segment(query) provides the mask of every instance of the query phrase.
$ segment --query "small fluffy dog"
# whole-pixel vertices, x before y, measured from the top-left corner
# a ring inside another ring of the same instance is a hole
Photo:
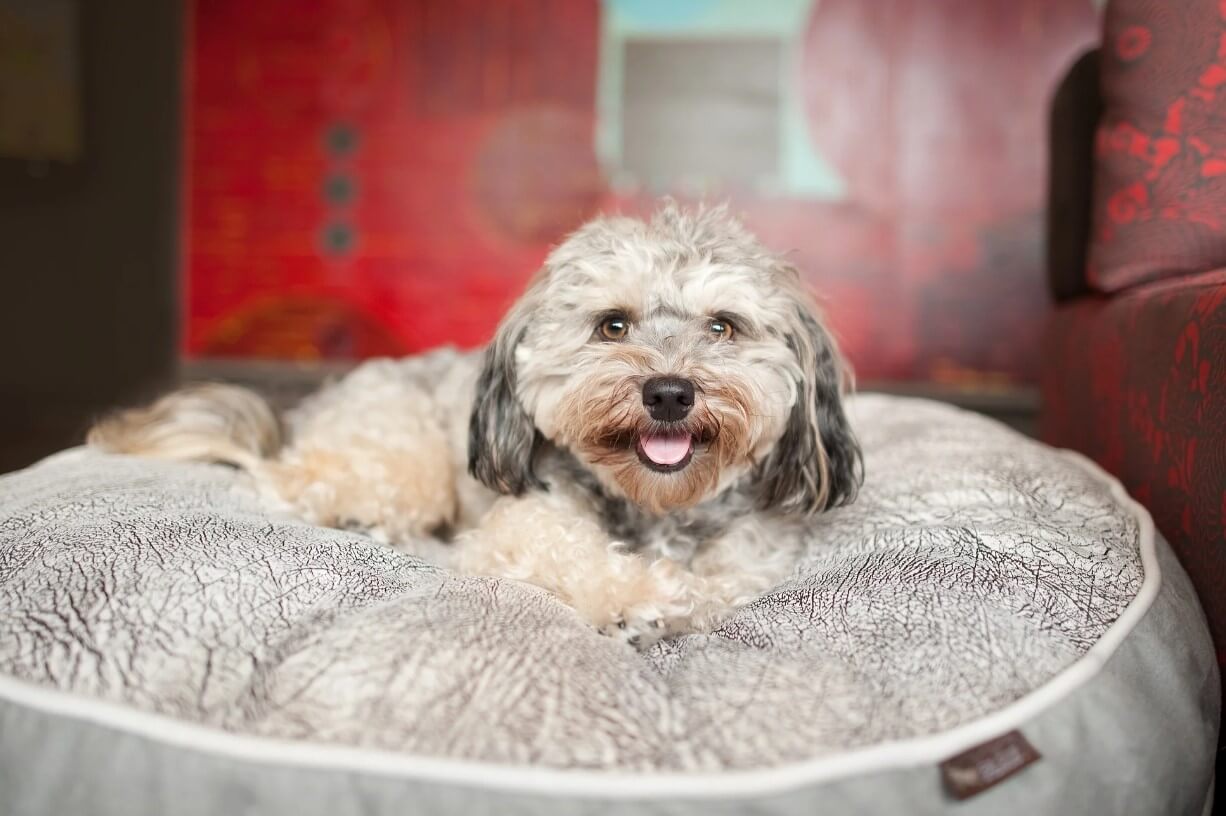
[[[643,648],[665,634],[708,630],[731,611],[782,580],[792,568],[802,546],[806,519],[826,509],[853,500],[862,478],[861,454],[841,404],[845,367],[795,269],[768,251],[721,207],[687,212],[669,202],[647,223],[626,217],[597,218],[555,248],[481,356],[444,351],[406,361],[369,361],[279,419],[265,402],[250,390],[207,384],[171,394],[149,407],[118,414],[94,427],[88,441],[106,451],[231,463],[249,472],[264,495],[311,523],[364,529],[394,546],[417,551],[463,572],[529,581],[557,595],[602,632]]]

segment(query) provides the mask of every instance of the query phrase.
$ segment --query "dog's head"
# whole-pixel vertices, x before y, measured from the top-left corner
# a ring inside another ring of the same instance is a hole
[[[526,293],[506,316],[485,356],[471,419],[469,461],[471,474],[495,490],[513,495],[542,485],[533,470],[534,453],[543,438],[570,451],[609,489],[655,515],[693,506],[749,474],[760,506],[803,515],[852,500],[860,482],[861,456],[840,401],[845,372],[836,347],[817,314],[795,269],[768,252],[721,207],[688,213],[669,203],[648,223],[626,218],[603,218],[580,228],[552,253]]]

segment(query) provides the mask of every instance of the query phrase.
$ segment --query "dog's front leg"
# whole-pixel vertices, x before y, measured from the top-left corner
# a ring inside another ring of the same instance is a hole
[[[456,564],[462,572],[515,579],[531,583],[554,593],[603,633],[644,648],[666,633],[687,630],[686,621],[693,608],[689,574],[667,558],[651,561],[624,551],[602,528],[583,505],[556,493],[535,493],[520,498],[502,497],[484,518],[479,528],[461,537]]]

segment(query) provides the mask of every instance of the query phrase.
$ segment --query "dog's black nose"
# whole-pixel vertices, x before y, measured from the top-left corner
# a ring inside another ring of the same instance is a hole
[[[648,380],[643,387],[643,402],[654,420],[666,422],[678,421],[686,417],[694,403],[694,387],[691,381],[677,377],[658,377]]]

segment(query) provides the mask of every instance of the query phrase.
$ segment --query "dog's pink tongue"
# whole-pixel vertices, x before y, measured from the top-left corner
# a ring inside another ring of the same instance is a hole
[[[692,441],[691,434],[660,434],[658,435],[645,435],[641,437],[642,449],[649,459],[659,465],[673,465],[683,460],[690,450]]]

